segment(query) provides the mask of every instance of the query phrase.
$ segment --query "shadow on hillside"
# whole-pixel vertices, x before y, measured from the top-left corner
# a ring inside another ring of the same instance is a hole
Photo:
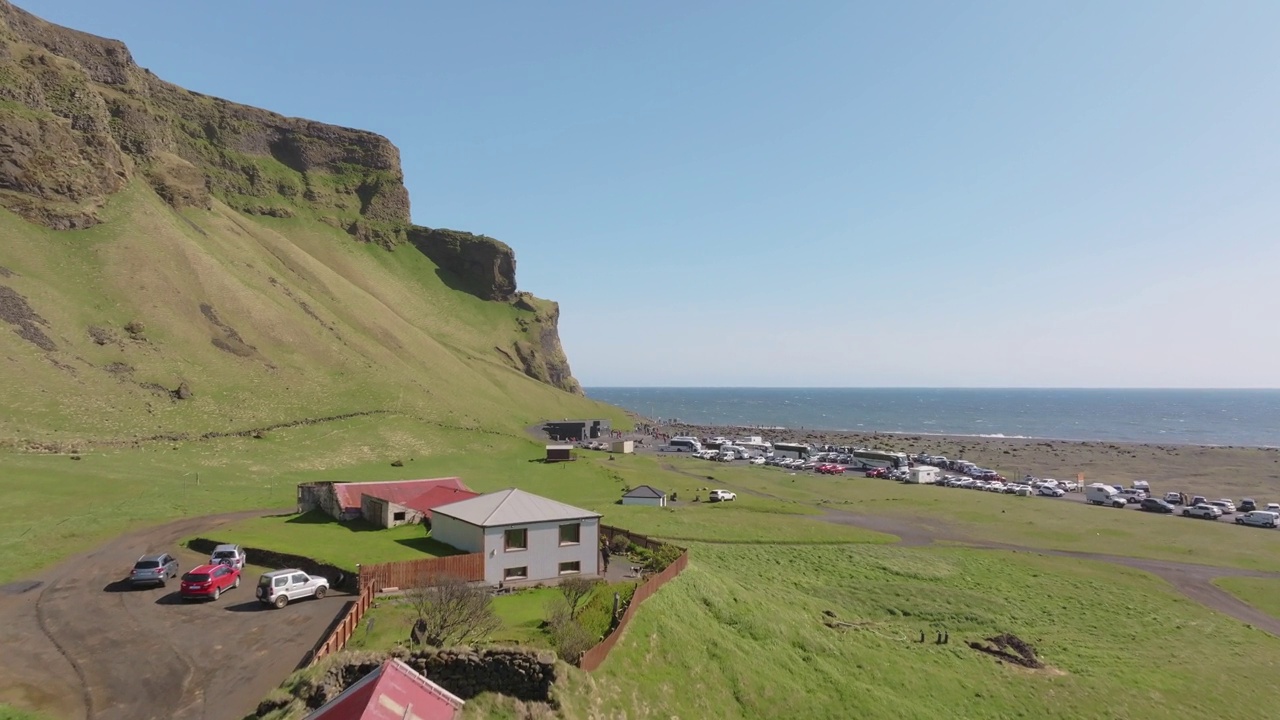
[[[428,245],[423,239],[416,237],[412,231],[409,235],[410,244],[436,266],[435,274],[450,289],[466,293],[482,299],[488,299],[479,283],[470,280],[440,266],[428,250]]]
[[[419,551],[432,556],[440,557],[465,554],[463,551],[429,537],[423,537],[419,538],[399,539],[394,541],[399,544]]]
[[[352,532],[362,532],[377,531],[382,529],[362,519],[355,519],[343,522],[335,519],[320,510],[314,510],[291,518],[285,523],[312,525],[331,525],[344,528]]]

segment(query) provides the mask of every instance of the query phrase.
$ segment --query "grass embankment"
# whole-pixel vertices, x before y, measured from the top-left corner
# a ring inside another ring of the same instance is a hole
[[[1214,584],[1254,607],[1280,619],[1280,580],[1264,578],[1234,577],[1224,577],[1213,580]]]
[[[894,516],[919,524],[938,523],[948,532],[970,539],[1057,550],[1118,555],[1280,572],[1280,534],[1250,531],[1232,524],[1197,522],[1181,517],[1099,507],[1058,499],[1014,496],[932,486],[911,485],[854,475],[830,476],[785,473],[768,467],[731,467],[712,471],[724,484],[807,505],[860,514]],[[685,459],[677,462],[677,468],[694,470],[713,465]]]
[[[875,546],[813,547],[694,545],[690,568],[648,601],[602,668],[589,679],[575,672],[564,697],[567,716],[688,717],[772,717],[780,707],[796,718],[894,717],[1183,718],[1221,716],[1221,699],[1192,691],[1198,687],[1249,687],[1251,696],[1266,697],[1280,693],[1280,679],[1274,671],[1280,640],[1244,627],[1173,593],[1164,583],[1144,573],[1088,561],[952,549],[907,549]],[[1048,668],[1034,671],[1003,664],[964,645],[1007,631],[1033,644]],[[835,630],[824,625],[824,610],[857,627]],[[950,632],[949,645],[933,644],[938,630]]]

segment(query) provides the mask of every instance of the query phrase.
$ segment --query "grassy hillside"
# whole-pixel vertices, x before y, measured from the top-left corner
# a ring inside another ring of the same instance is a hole
[[[511,345],[527,332],[519,321],[536,313],[511,303],[488,301],[450,288],[434,263],[409,244],[390,249],[360,243],[319,221],[244,216],[215,201],[212,210],[172,210],[144,183],[136,182],[109,202],[100,225],[81,231],[52,231],[0,211],[0,354],[6,369],[0,376],[0,469],[9,511],[0,522],[0,544],[19,551],[0,563],[0,581],[32,570],[127,527],[188,515],[293,504],[293,481],[318,477],[411,477],[447,472],[471,458],[536,454],[523,429],[543,417],[606,416],[625,421],[619,411],[546,385],[512,368],[493,347]],[[180,386],[191,392],[184,400],[174,396]]]
[[[358,243],[326,224],[297,219],[249,218],[215,202],[213,210],[172,210],[144,185],[137,183],[111,200],[103,224],[77,233],[46,230],[0,210],[0,266],[7,268],[0,284],[11,289],[0,345],[7,367],[0,381],[8,411],[0,415],[0,442],[16,447],[57,442],[68,448],[174,433],[221,432],[359,412],[392,412],[448,426],[512,432],[544,416],[600,414],[603,408],[531,380],[512,368],[494,348],[521,340],[520,317],[535,314],[508,303],[486,301],[448,288],[432,261],[408,244],[390,250]],[[193,397],[175,400],[169,393],[185,382]]]

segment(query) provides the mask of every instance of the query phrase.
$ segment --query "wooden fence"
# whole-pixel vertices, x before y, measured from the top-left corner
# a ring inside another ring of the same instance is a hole
[[[602,541],[612,547],[615,538],[621,537],[626,539],[631,543],[651,551],[655,550],[659,547],[666,544],[643,535],[637,534],[622,528],[601,524],[599,528],[600,537]]]
[[[629,605],[614,630],[597,645],[583,654],[579,664],[581,669],[590,672],[598,668],[618,641],[642,602],[685,569],[688,563],[688,551],[684,550],[678,559],[661,572],[652,576],[637,588]],[[647,542],[657,543],[641,536],[632,535],[623,530],[618,533],[642,538]],[[602,535],[606,526],[601,526]],[[618,531],[617,527],[608,529]],[[636,541],[637,546],[643,544]]]
[[[324,657],[343,649],[358,627],[360,621],[371,605],[375,594],[373,585],[363,586],[356,600],[350,602],[343,615],[337,622],[330,633],[312,654],[310,664],[314,664]]]
[[[359,586],[362,592],[371,586],[376,593],[386,588],[406,589],[428,586],[434,578],[444,575],[454,576],[468,582],[484,581],[484,553],[467,554],[407,561],[362,565],[359,569]]]

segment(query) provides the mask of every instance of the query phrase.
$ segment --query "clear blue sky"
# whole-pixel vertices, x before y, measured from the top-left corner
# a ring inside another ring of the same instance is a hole
[[[383,133],[401,148],[416,223],[490,234],[516,247],[521,287],[562,303],[562,336],[576,375],[587,385],[1280,387],[1280,2],[728,2],[439,2],[18,0],[46,19],[126,41],[140,64],[185,87],[282,112]]]

